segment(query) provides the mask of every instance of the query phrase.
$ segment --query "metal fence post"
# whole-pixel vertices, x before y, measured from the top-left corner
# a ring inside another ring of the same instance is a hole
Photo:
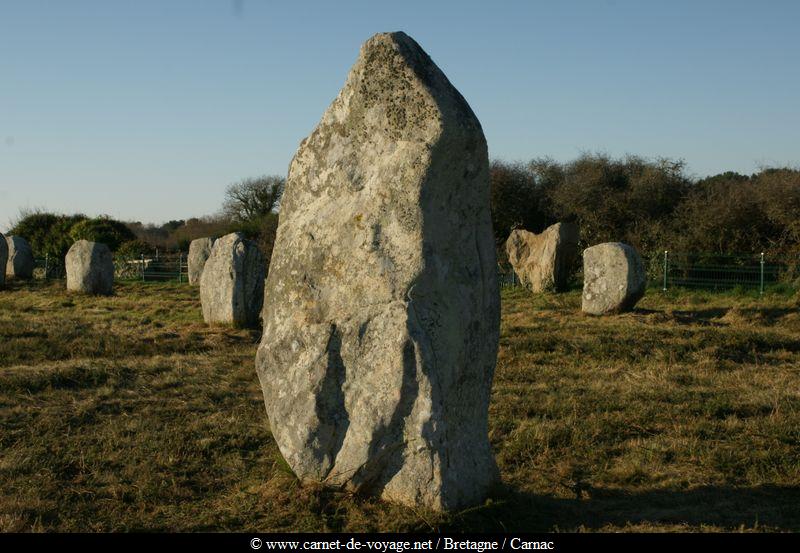
[[[140,269],[143,283],[145,280],[145,276],[144,257],[144,253],[140,254]]]
[[[668,250],[665,250],[664,253],[663,276],[663,291],[666,292],[668,283]]]
[[[765,265],[764,252],[761,252],[760,257],[760,295],[763,295],[764,291],[764,271]]]
[[[178,282],[181,283],[182,281],[182,252],[179,252],[178,261]]]
[[[45,258],[44,276],[44,280],[47,280],[48,276],[49,255],[49,254],[46,253]]]

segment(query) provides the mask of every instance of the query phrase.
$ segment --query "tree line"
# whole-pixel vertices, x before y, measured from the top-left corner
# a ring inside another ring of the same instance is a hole
[[[767,168],[751,175],[728,172],[695,180],[687,174],[683,161],[663,158],[650,159],[634,156],[615,158],[600,154],[585,154],[572,161],[561,163],[548,158],[539,158],[526,163],[495,161],[491,164],[491,197],[493,222],[497,244],[500,248],[512,230],[518,227],[539,233],[554,222],[571,221],[579,225],[582,245],[586,246],[609,241],[621,241],[631,244],[644,254],[668,250],[686,253],[724,254],[769,252],[773,256],[795,256],[800,254],[800,170],[789,168]]]
[[[233,232],[240,232],[256,242],[269,259],[274,241],[278,217],[277,213],[285,181],[281,176],[263,176],[242,180],[227,187],[223,204],[219,212],[212,215],[184,220],[172,220],[159,225],[142,223],[137,221],[119,221],[107,216],[89,217],[83,214],[61,214],[38,210],[23,211],[7,234],[21,236],[29,242],[37,257],[47,256],[55,262],[63,260],[68,250],[75,241],[82,239],[104,243],[118,256],[131,257],[148,256],[157,251],[187,251],[191,240],[208,236],[217,237]]]
[[[538,157],[526,163],[495,160],[491,164],[491,209],[495,238],[500,256],[504,256],[504,243],[513,228],[521,228],[539,233],[554,222],[572,221],[579,225],[583,247],[606,241],[624,241],[646,254],[669,250],[690,253],[720,254],[769,252],[773,256],[797,256],[800,252],[800,170],[789,168],[768,168],[750,176],[728,172],[700,179],[689,177],[683,161],[663,158],[651,159],[635,156],[614,158],[601,154],[586,154],[566,163]],[[38,211],[23,213],[9,233],[26,237],[38,256],[62,259],[75,240],[84,239],[106,243],[117,255],[149,255],[156,249],[186,251],[194,238],[239,232],[256,241],[268,260],[271,255],[285,179],[277,175],[244,179],[227,187],[220,211],[210,216],[170,221],[160,225],[118,221],[108,217],[90,217],[80,214],[67,215]]]

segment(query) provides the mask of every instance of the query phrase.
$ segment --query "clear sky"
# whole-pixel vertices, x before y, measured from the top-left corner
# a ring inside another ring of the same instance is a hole
[[[800,1],[481,1],[403,1],[115,0],[0,0],[0,230],[25,207],[155,222],[213,213],[220,207],[225,186],[244,177],[286,173],[292,155],[340,89],[363,41],[376,32],[402,30],[418,40],[466,98],[483,124],[492,157],[521,161],[542,155],[568,161],[584,151],[684,158],[691,173],[699,176],[730,170],[751,173],[761,165],[800,164]]]

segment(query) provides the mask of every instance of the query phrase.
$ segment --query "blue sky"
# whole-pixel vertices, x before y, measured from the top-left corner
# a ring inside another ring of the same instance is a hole
[[[730,170],[751,173],[761,165],[800,165],[800,41],[797,30],[800,2],[624,1],[381,1],[137,0],[70,1],[0,0],[0,229],[5,229],[21,208],[35,207],[152,222],[213,213],[221,206],[225,185],[251,175],[285,174],[292,155],[340,89],[363,41],[378,31],[404,30],[423,46],[470,103],[485,129],[491,156],[516,161],[544,155],[567,161],[586,151],[684,158],[691,173],[699,176]]]

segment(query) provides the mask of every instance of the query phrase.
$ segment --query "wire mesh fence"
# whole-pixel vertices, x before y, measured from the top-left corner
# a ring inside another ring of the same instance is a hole
[[[663,290],[679,287],[725,290],[736,288],[755,289],[762,293],[775,285],[796,285],[800,280],[800,257],[773,255],[767,252],[756,254],[733,254],[687,253],[665,251],[643,256],[651,286],[658,286]],[[115,280],[167,281],[188,282],[188,267],[186,254],[182,252],[157,252],[153,254],[134,256],[114,256]],[[46,257],[35,260],[34,278],[60,279],[65,277],[64,261]],[[521,283],[510,264],[498,264],[498,278],[501,288],[519,287]],[[580,266],[572,282],[579,286],[583,280]]]
[[[800,257],[771,254],[767,252],[755,254],[733,254],[687,253],[665,251],[642,256],[647,270],[649,285],[664,290],[680,287],[716,290],[745,289],[756,290],[762,293],[776,286],[785,286],[796,287],[800,279]],[[509,264],[498,264],[498,277],[501,288],[517,287],[521,285],[519,279]],[[582,267],[578,266],[572,281],[572,287],[580,287],[582,280]]]
[[[188,282],[188,266],[186,260],[186,254],[179,252],[163,254],[156,252],[154,256],[124,257],[115,257],[115,276],[121,280],[164,281],[175,280],[179,282]]]
[[[172,281],[188,283],[188,267],[186,254],[182,252],[157,252],[153,254],[141,254],[137,256],[114,256],[114,274],[115,280],[126,281]],[[65,278],[65,269],[63,259],[56,259],[47,256],[35,260],[34,278],[49,279],[60,279]]]
[[[664,291],[676,287],[701,288],[716,290],[726,290],[735,288],[756,289],[762,293],[771,286],[791,284],[797,280],[800,258],[770,254],[766,252],[755,254],[733,254],[687,253],[665,251],[659,254],[649,256],[649,274],[655,276]]]

